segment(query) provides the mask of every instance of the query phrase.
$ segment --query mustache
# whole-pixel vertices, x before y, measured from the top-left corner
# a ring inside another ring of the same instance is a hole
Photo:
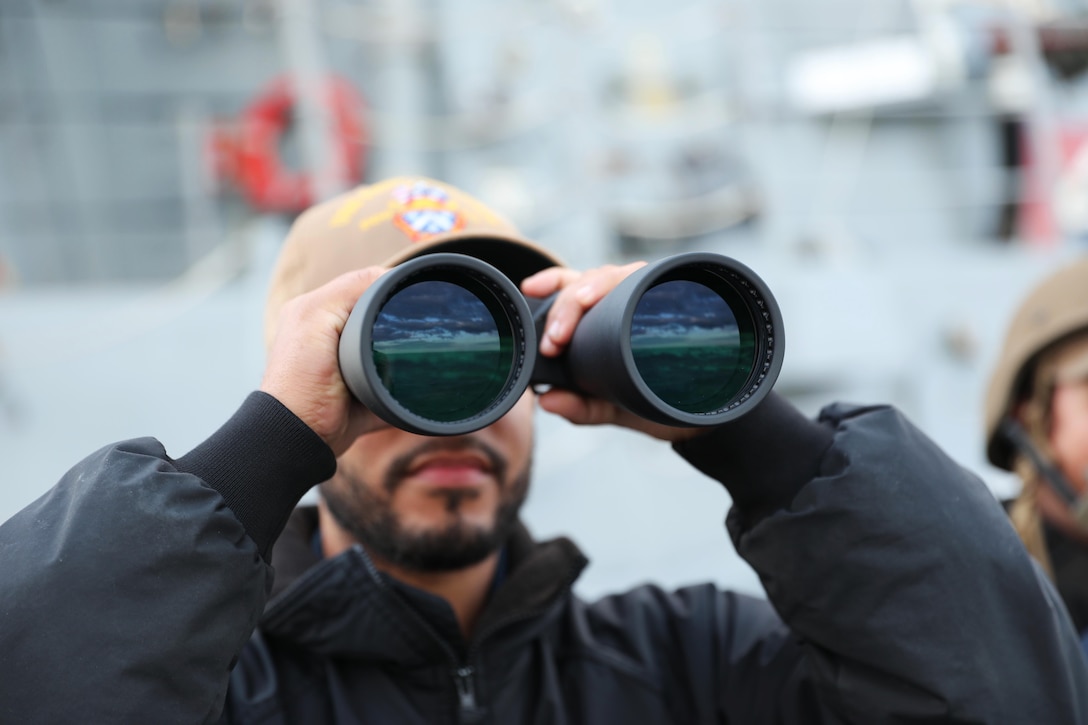
[[[493,447],[477,439],[466,437],[460,438],[438,438],[421,443],[394,459],[391,463],[384,478],[383,485],[387,493],[392,494],[403,482],[416,459],[422,456],[438,453],[455,453],[469,451],[477,452],[486,458],[495,477],[501,487],[505,485],[508,463],[504,456]]]

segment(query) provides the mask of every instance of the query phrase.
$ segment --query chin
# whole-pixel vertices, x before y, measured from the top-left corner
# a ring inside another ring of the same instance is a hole
[[[476,513],[437,511],[434,515],[401,517],[402,526],[406,532],[413,534],[432,533],[449,529],[454,527],[482,531],[489,531],[495,526],[495,516],[491,513]]]

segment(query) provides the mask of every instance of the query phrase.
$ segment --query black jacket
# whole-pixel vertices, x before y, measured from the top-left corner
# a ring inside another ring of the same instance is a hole
[[[1052,564],[1055,584],[1071,616],[1075,628],[1084,636],[1088,636],[1088,545],[1073,539],[1058,529],[1044,522],[1043,527],[1047,550]]]
[[[565,539],[536,545],[522,532],[507,545],[509,574],[492,595],[471,642],[463,642],[446,603],[378,573],[360,548],[320,563],[307,552],[310,523],[301,511],[275,553],[281,573],[273,599],[270,548],[301,491],[330,474],[329,454],[309,431],[271,399],[254,395],[228,425],[187,457],[173,462],[158,443],[147,438],[103,449],[77,466],[51,491],[0,527],[0,722],[239,722],[736,723],[1088,723],[1088,675],[1067,615],[983,484],[959,468],[893,410],[831,408],[816,425],[801,422],[779,402],[732,431],[714,431],[677,449],[695,465],[727,484],[736,503],[727,522],[738,551],[759,572],[774,609],[759,600],[698,586],[670,594],[648,586],[587,605],[569,591],[585,560]]]

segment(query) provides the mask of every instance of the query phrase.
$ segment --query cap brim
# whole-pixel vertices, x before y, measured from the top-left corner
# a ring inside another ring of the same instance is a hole
[[[447,234],[411,246],[387,259],[383,266],[392,267],[409,260],[428,254],[441,252],[465,254],[481,260],[495,267],[517,284],[527,277],[540,271],[555,266],[565,266],[563,261],[542,247],[526,239],[510,235],[494,235],[482,234],[477,231],[465,231]]]

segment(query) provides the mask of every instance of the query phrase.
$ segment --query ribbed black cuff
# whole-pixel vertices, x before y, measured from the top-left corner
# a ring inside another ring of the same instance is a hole
[[[772,392],[764,401],[744,416],[691,439],[674,444],[674,449],[699,470],[724,484],[728,490],[746,525],[751,526],[772,512],[787,506],[804,485],[818,474],[820,461],[833,439],[832,429],[808,419],[789,402]]]
[[[266,559],[295,505],[311,487],[328,479],[336,472],[335,455],[319,436],[274,397],[259,391],[250,394],[236,413],[214,434],[187,454],[175,461],[178,470],[198,476],[221,494]]]

